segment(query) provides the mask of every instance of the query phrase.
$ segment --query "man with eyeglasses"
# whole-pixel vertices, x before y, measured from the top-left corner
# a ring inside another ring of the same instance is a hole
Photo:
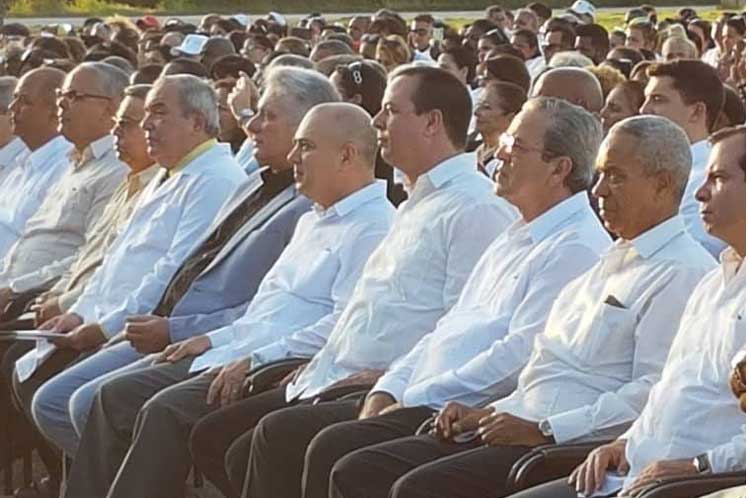
[[[418,61],[434,62],[437,58],[439,53],[439,48],[432,44],[432,40],[434,27],[434,18],[429,14],[419,14],[411,23],[408,38],[409,44],[413,51],[413,60]]]
[[[677,126],[664,118],[636,117],[620,122],[609,132],[597,156],[598,179],[592,191],[600,200],[600,212],[607,229],[620,237],[591,268],[556,293],[543,330],[522,344],[533,344],[525,367],[515,363],[502,375],[495,375],[509,365],[501,356],[479,369],[466,371],[451,382],[478,399],[495,385],[506,388],[511,377],[518,382],[514,391],[498,389],[498,402],[473,404],[468,399],[448,403],[435,418],[431,433],[397,439],[358,450],[337,461],[330,476],[330,496],[338,498],[377,497],[409,498],[414,497],[486,498],[506,495],[506,479],[514,463],[535,446],[586,440],[620,435],[644,407],[650,388],[658,380],[688,297],[700,279],[715,265],[708,253],[689,236],[677,211],[688,176],[690,159],[687,137]],[[550,153],[530,141],[521,119],[509,126],[510,136],[498,153],[512,171],[512,156]],[[437,386],[424,394],[441,393]],[[467,368],[474,362],[468,357]]]
[[[76,252],[83,243],[115,190],[127,173],[127,167],[116,157],[110,132],[112,119],[122,97],[122,91],[128,83],[127,75],[121,70],[108,64],[90,62],[82,64],[66,76],[62,88],[57,91],[58,130],[75,146],[69,157],[68,170],[49,193],[35,214],[29,219],[21,236],[5,254],[0,272],[0,314],[11,301],[15,304],[13,312],[0,315],[0,320],[7,320],[19,315],[25,303],[53,285],[74,260]]]
[[[555,25],[543,34],[543,40],[541,44],[542,52],[547,65],[557,52],[573,50],[576,37],[576,33],[572,27],[568,25]]]
[[[265,416],[255,429],[248,471],[246,496],[327,498],[330,473],[336,461],[356,449],[414,434],[418,427],[450,400],[458,399],[471,404],[479,404],[497,396],[509,394],[516,384],[515,373],[528,360],[534,335],[542,331],[553,300],[563,286],[589,269],[612,242],[588,204],[586,190],[592,180],[594,156],[602,139],[602,130],[595,116],[558,99],[537,99],[526,104],[516,120],[521,123],[512,135],[505,135],[504,166],[496,178],[496,194],[511,202],[523,216],[490,244],[474,268],[455,305],[413,349],[389,368],[363,400],[346,400],[310,406],[304,405]],[[274,469],[282,468],[286,479],[272,479]]]

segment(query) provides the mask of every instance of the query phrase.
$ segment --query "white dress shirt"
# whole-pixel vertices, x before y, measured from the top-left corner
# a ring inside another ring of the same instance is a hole
[[[531,79],[531,82],[534,82],[537,77],[545,70],[546,64],[544,56],[542,54],[530,59],[526,60],[525,64]]]
[[[411,352],[396,362],[371,391],[385,391],[405,406],[425,405],[440,410],[449,400],[475,406],[509,394],[515,389],[517,376],[530,356],[534,336],[542,331],[554,299],[566,284],[592,267],[612,241],[588,203],[587,192],[580,192],[556,205],[529,223],[520,219],[490,245],[474,269],[457,303],[438,323],[435,330],[421,339]]]
[[[5,255],[10,248],[21,236],[28,220],[41,206],[47,194],[52,187],[63,175],[69,163],[67,157],[73,146],[63,136],[56,136],[34,151],[25,150],[16,159],[17,167],[13,168],[0,184],[0,255]]]
[[[684,312],[679,331],[674,341],[660,380],[652,389],[642,414],[621,438],[626,440],[626,457],[630,467],[625,485],[629,485],[648,464],[662,460],[690,458],[706,453],[713,472],[725,472],[746,469],[745,416],[730,389],[729,379],[733,369],[732,359],[745,356],[746,332],[745,316],[746,306],[746,269],[741,257],[730,248],[721,254],[721,265],[706,276],[693,293]]]
[[[0,149],[0,186],[2,186],[9,174],[19,166],[18,159],[29,152],[29,150],[21,138],[15,136],[11,141]]]
[[[196,359],[191,366],[191,372],[210,367],[221,366],[239,358],[250,357],[253,367],[289,357],[311,357],[323,346],[346,305],[370,255],[383,239],[391,225],[395,210],[386,197],[386,182],[376,181],[339,201],[325,211],[317,206],[300,218],[291,241],[265,277],[243,317],[232,324],[208,333],[213,348]]]
[[[433,330],[436,323],[455,303],[476,262],[488,246],[517,216],[516,210],[505,201],[493,195],[492,183],[475,170],[475,155],[459,154],[441,163],[417,179],[407,201],[400,205],[390,232],[368,261],[351,299],[331,333],[328,341],[295,382],[289,385],[286,393],[287,399],[312,397],[338,381],[366,368],[384,369],[412,348],[422,336]]]
[[[562,443],[578,439],[617,436],[637,417],[644,405],[651,387],[658,380],[687,299],[698,282],[716,264],[709,254],[687,234],[681,216],[674,216],[630,241],[619,239],[592,269],[566,286],[553,305],[544,332],[536,336],[530,360],[519,376],[518,388],[508,397],[492,403],[497,412],[505,412],[536,422],[547,419],[551,426],[556,442]]]
[[[83,293],[69,311],[80,315],[86,323],[98,323],[106,335],[110,337],[122,331],[127,316],[150,312],[157,303],[173,275],[197,243],[201,241],[220,208],[246,177],[226,147],[216,143],[196,157],[180,171],[161,183],[165,169],[151,181],[139,199],[129,222],[112,244],[101,265],[92,276]]]
[[[687,229],[691,236],[709,251],[716,260],[722,251],[726,248],[726,244],[721,240],[708,234],[705,229],[699,213],[700,205],[695,196],[696,192],[705,180],[711,146],[706,139],[695,143],[691,146],[692,166],[685,192],[681,204],[680,213],[684,219]]]
[[[113,146],[113,136],[107,135],[91,143],[84,151],[71,150],[67,170],[57,183],[51,188],[37,212],[28,220],[23,234],[6,254],[0,274],[0,287],[9,287],[16,292],[22,292],[47,285],[62,275],[75,260],[76,252],[86,239],[88,230],[95,225],[112,195],[129,171],[128,167],[117,159]]]

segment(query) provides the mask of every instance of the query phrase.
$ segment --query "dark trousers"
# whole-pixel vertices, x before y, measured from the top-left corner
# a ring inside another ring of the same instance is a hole
[[[330,477],[330,496],[338,498],[417,498],[496,498],[506,495],[505,483],[512,465],[531,448],[520,446],[484,447],[477,441],[461,444],[443,442],[430,435],[408,437],[367,447],[349,454],[336,462]]]
[[[31,404],[34,395],[41,385],[61,371],[78,357],[79,353],[69,350],[58,350],[39,367],[30,378],[21,383],[14,372],[16,361],[33,348],[35,343],[28,341],[20,341],[9,344],[3,353],[0,369],[3,379],[0,388],[0,399],[11,401],[16,408],[10,411],[9,429],[13,431],[13,438],[23,438],[23,444],[35,448],[53,480],[60,483],[62,462],[59,450],[51,445],[37,430],[31,414]]]
[[[229,405],[206,415],[195,424],[189,439],[190,451],[197,469],[227,497],[238,497],[241,493],[250,449],[253,430],[262,417],[274,411],[291,406],[294,402],[288,403],[285,398],[285,387],[278,387]]]
[[[259,498],[269,496],[280,498],[327,498],[329,476],[335,462],[348,453],[370,445],[414,434],[418,428],[434,412],[426,407],[418,407],[401,409],[379,417],[358,421],[358,403],[353,399],[313,405],[301,405],[277,411],[263,418],[254,431],[244,487],[243,498]]]
[[[567,478],[562,478],[557,480],[551,481],[522,491],[513,495],[512,498],[577,498],[577,493],[575,489],[567,484]]]

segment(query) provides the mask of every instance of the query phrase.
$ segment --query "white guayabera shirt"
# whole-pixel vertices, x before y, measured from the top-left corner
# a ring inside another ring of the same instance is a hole
[[[56,136],[40,147],[33,151],[22,152],[15,160],[18,165],[12,169],[0,184],[0,256],[4,255],[21,236],[29,219],[42,205],[49,191],[65,172],[69,162],[68,155],[73,146],[63,136]]]
[[[312,397],[336,382],[363,369],[371,368],[384,369],[393,361],[410,350],[423,335],[433,330],[436,323],[455,303],[475,264],[489,244],[517,218],[516,210],[505,201],[495,196],[491,182],[475,170],[475,155],[459,154],[442,162],[417,179],[407,201],[400,205],[391,230],[369,260],[348,304],[323,348],[315,356],[296,381],[287,387],[286,399]]]
[[[537,336],[529,362],[520,375],[517,389],[511,395],[492,404],[497,412],[505,412],[536,422],[546,419],[550,424],[557,444],[579,439],[618,435],[640,414],[651,388],[658,380],[685,305],[694,287],[715,264],[714,259],[686,232],[681,216],[674,216],[630,241],[619,239],[592,269],[566,286],[556,300],[548,318],[545,331]]]
[[[610,237],[603,228],[589,204],[586,192],[580,192],[558,204],[528,223],[520,219],[494,241],[477,264],[457,303],[438,323],[435,330],[424,337],[408,354],[397,361],[375,386],[372,392],[385,391],[405,406],[425,405],[440,410],[449,400],[475,406],[509,394],[516,386],[518,374],[530,356],[534,336],[542,331],[554,300],[565,285],[592,267],[611,243]]]
[[[733,369],[733,359],[745,356],[746,332],[746,271],[743,259],[731,248],[721,254],[721,265],[703,279],[690,298],[660,380],[653,388],[642,414],[621,438],[626,440],[626,455],[630,468],[625,485],[629,485],[648,464],[662,460],[693,458],[705,452],[713,472],[725,472],[745,469],[746,463],[745,416],[730,388],[729,378]]]

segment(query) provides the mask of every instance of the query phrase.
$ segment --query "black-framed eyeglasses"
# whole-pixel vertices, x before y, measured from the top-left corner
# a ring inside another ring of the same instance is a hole
[[[79,92],[75,90],[68,90],[56,89],[55,92],[57,99],[61,99],[68,100],[72,102],[80,101],[86,99],[96,99],[111,100],[111,97],[102,95],[91,94]]]

